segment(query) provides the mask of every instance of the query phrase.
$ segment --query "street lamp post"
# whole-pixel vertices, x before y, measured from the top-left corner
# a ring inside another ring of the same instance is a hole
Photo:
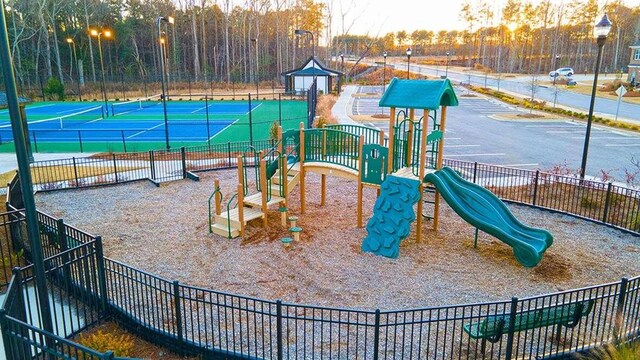
[[[598,49],[594,74],[594,79],[592,89],[589,111],[588,115],[586,131],[580,171],[580,179],[584,179],[588,154],[588,149],[591,129],[596,93],[599,70],[601,62],[602,49],[605,43],[612,26],[611,22],[605,14],[601,20],[594,26],[594,35],[596,36]]]
[[[342,86],[342,82],[345,80],[344,67],[344,53],[342,53],[340,54],[341,62],[341,68],[342,74],[343,72],[342,78],[339,79],[339,87],[338,91],[340,94]]]
[[[446,52],[446,59],[445,74],[445,78],[449,77],[448,76],[448,68],[450,52]]]
[[[554,73],[558,68],[558,62],[560,58],[560,55],[556,55],[555,57],[554,68]],[[553,83],[554,87],[556,84],[556,80],[558,75],[556,72],[555,75],[553,78]]]
[[[161,30],[161,26],[162,22],[172,24],[174,23],[174,18],[170,16],[165,17],[163,16],[158,16],[156,19],[156,26],[157,34],[159,41],[160,62],[161,68],[162,101],[163,105],[163,111],[164,117],[166,150],[169,151],[170,149],[169,135],[168,124],[166,90],[166,79],[165,60],[164,47]]]
[[[76,46],[74,41],[73,38],[67,38],[66,41],[69,45],[70,53],[70,59],[71,57],[70,64],[70,78],[73,78],[73,63],[78,61],[77,59]],[[77,72],[78,76],[77,83],[77,88],[79,100],[82,101],[82,97],[80,85],[80,69],[78,65],[77,68]]]
[[[412,51],[411,47],[408,47],[406,51],[407,59],[407,79],[411,78],[410,77],[410,59],[412,52]]]
[[[105,108],[105,113],[108,117],[108,102],[106,93],[105,78],[103,55],[101,44],[101,37],[103,36],[108,39],[112,37],[112,31],[107,29],[103,29],[100,31],[93,29],[90,32],[91,36],[97,37],[98,45],[99,49],[99,53],[101,68],[101,78],[103,97]]]
[[[383,65],[383,87],[382,92],[384,93],[386,89],[386,66],[387,52],[385,52],[387,51],[383,52],[383,60],[384,58]]]
[[[259,83],[258,72],[259,68],[258,61],[258,40],[257,38],[253,38],[249,40],[254,43],[255,43],[256,59],[256,69],[255,73],[254,80],[256,84],[256,99],[258,99],[259,93]]]
[[[313,83],[316,84],[316,93],[317,91],[317,85],[316,80],[317,80],[316,76],[315,65],[315,38],[313,32],[307,30],[301,29],[297,29],[293,32],[297,35],[303,35],[307,34],[311,36],[312,44],[312,57],[313,77]]]

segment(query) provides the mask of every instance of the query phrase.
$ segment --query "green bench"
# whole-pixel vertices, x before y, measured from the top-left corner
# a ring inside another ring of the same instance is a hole
[[[594,304],[594,300],[586,300],[580,302],[549,306],[541,308],[521,311],[515,314],[514,332],[518,332],[533,329],[555,325],[557,325],[556,336],[559,339],[561,327],[572,328],[579,324],[582,318],[587,316],[592,311]],[[492,315],[486,317],[481,321],[464,325],[464,330],[472,339],[482,339],[482,352],[485,352],[486,341],[493,343],[500,341],[501,337],[509,331],[510,315]]]

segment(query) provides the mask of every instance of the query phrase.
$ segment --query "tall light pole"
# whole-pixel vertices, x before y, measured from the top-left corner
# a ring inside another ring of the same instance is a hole
[[[344,74],[344,53],[342,53],[340,54],[341,62],[341,70]]]
[[[448,76],[448,70],[449,60],[450,52],[446,52],[446,59],[445,74],[445,78],[449,77]]]
[[[408,47],[406,51],[407,59],[407,79],[411,78],[410,77],[410,59],[412,52],[412,51],[411,47]]]
[[[386,66],[387,52],[385,52],[387,51],[383,52],[383,60],[384,58],[383,65],[383,90],[382,92],[384,93],[386,89]]]
[[[99,49],[99,53],[101,68],[101,78],[103,97],[105,108],[105,113],[108,117],[108,102],[106,93],[105,78],[103,55],[101,44],[101,37],[103,36],[108,39],[112,38],[113,34],[111,30],[107,29],[103,29],[99,31],[93,28],[90,32],[91,36],[97,37],[98,45]]]
[[[302,29],[297,29],[293,32],[297,35],[303,35],[307,34],[311,36],[312,44],[312,55],[313,79],[313,83],[316,84],[316,93],[317,91],[317,85],[316,80],[317,80],[316,76],[315,65],[315,39],[314,34],[310,31]]]
[[[163,16],[158,16],[156,19],[156,27],[159,44],[160,61],[161,69],[162,100],[163,106],[163,111],[164,117],[166,150],[169,151],[170,149],[169,135],[168,122],[167,110],[166,87],[166,79],[165,60],[164,47],[162,35],[161,30],[161,26],[162,22],[172,24],[174,23],[174,18],[170,16],[165,17]]]
[[[70,56],[70,70],[69,74],[71,79],[73,78],[73,63],[78,61],[77,59],[76,46],[74,41],[73,38],[66,38],[66,42],[69,44]],[[78,65],[77,68],[77,72],[78,76],[77,83],[77,88],[79,100],[82,101],[82,97],[80,85],[80,70]]]
[[[602,49],[605,43],[612,26],[611,22],[605,14],[601,20],[594,26],[594,34],[597,40],[598,49],[594,74],[594,78],[591,97],[586,130],[580,173],[580,179],[584,179],[588,154],[588,149],[591,129],[597,85],[599,69],[601,62]]]
[[[259,69],[258,60],[258,40],[257,38],[253,38],[249,40],[255,44],[256,64],[256,70],[254,78],[254,80],[256,84],[256,99],[258,99],[259,93],[259,82],[258,73]]]
[[[18,169],[22,192],[27,228],[27,235],[29,240],[34,272],[35,284],[37,291],[40,319],[43,330],[50,332],[54,331],[49,300],[43,255],[35,202],[33,194],[32,179],[29,162],[28,145],[25,133],[26,119],[22,118],[19,106],[13,62],[10,49],[4,8],[4,0],[0,0],[0,61],[9,111]],[[44,339],[46,346],[55,346],[46,335]],[[5,351],[9,354],[11,346],[5,343]]]
[[[558,53],[555,57],[554,68],[554,73],[558,68],[558,62],[560,58],[560,56]],[[558,75],[556,72],[555,75],[553,78],[553,83],[554,87],[556,84],[556,80]]]

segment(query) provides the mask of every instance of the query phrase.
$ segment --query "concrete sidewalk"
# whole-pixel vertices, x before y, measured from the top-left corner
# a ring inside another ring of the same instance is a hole
[[[350,118],[351,113],[352,115],[353,99],[353,95],[358,92],[359,86],[355,85],[349,85],[345,86],[337,101],[332,109],[332,113],[337,119],[339,124],[356,125],[361,125]]]
[[[34,153],[34,161],[42,161],[60,159],[65,159],[75,157],[88,157],[94,153]],[[15,153],[0,153],[0,173],[4,173],[13,170],[17,170],[17,162]]]

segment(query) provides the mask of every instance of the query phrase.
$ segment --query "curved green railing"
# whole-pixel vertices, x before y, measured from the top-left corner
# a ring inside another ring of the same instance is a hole
[[[336,130],[347,132],[354,134],[358,136],[364,136],[364,144],[379,144],[380,140],[381,131],[378,129],[359,125],[339,124],[331,124],[329,125],[325,125],[325,129]]]
[[[305,155],[304,162],[319,162],[335,164],[357,171],[359,163],[359,144],[360,138],[358,135],[340,130],[326,129],[309,129],[304,132],[305,145],[304,146]]]

